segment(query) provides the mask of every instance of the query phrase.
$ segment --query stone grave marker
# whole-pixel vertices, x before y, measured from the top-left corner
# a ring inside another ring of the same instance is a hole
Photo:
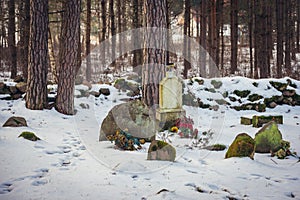
[[[174,120],[181,117],[181,116],[185,116],[185,111],[182,107],[182,82],[180,78],[175,75],[174,70],[174,65],[168,65],[167,68],[166,77],[162,79],[162,80],[159,85],[159,107],[156,112],[156,117],[160,122],[164,122]]]

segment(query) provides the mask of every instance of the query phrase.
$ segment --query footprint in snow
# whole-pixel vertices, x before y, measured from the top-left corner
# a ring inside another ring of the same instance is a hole
[[[13,189],[13,184],[9,182],[4,182],[6,183],[2,183],[0,186],[0,196],[2,194],[6,194],[12,191]]]

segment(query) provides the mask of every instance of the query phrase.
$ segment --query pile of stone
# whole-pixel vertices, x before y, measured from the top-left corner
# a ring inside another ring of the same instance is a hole
[[[22,98],[23,94],[26,93],[27,85],[22,78],[18,78],[13,81],[17,83],[14,85],[10,85],[3,82],[0,82],[0,95],[3,97],[0,97],[0,99],[7,100],[15,100],[21,98]]]

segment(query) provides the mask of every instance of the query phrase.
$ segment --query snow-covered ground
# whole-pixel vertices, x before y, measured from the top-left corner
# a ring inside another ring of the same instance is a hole
[[[187,147],[192,140],[173,138],[173,144],[177,151],[176,162],[154,161],[147,161],[147,143],[142,150],[133,152],[122,151],[115,149],[113,144],[107,141],[98,143],[100,125],[102,121],[113,106],[122,103],[121,99],[126,97],[126,93],[120,92],[112,86],[104,85],[93,85],[93,90],[97,91],[101,87],[110,87],[111,95],[106,98],[101,95],[98,99],[92,96],[79,98],[75,98],[77,113],[74,117],[60,114],[54,110],[35,111],[26,109],[24,100],[6,101],[0,99],[0,199],[123,199],[279,199],[300,199],[300,164],[296,158],[292,157],[282,160],[272,157],[268,154],[255,154],[254,160],[247,158],[236,158],[224,159],[226,151],[213,152],[207,150]],[[195,122],[194,127],[199,129],[200,133],[209,130],[214,133],[209,144],[224,144],[228,147],[238,133],[245,132],[253,137],[259,128],[240,124],[240,116],[259,114],[255,111],[236,111],[222,104],[218,111],[184,106],[188,116],[192,117]],[[230,92],[236,89],[248,89],[266,97],[276,95],[278,91],[267,89],[268,79],[259,81],[259,87],[252,86],[253,80],[239,77],[217,79],[223,82],[222,88],[213,94],[200,89],[211,82],[206,80],[204,86],[193,85],[190,89],[202,98],[206,95],[210,98],[218,99],[225,90]],[[300,153],[300,107],[294,107],[283,105],[271,110],[267,108],[266,113],[274,113],[284,115],[284,124],[278,126],[284,139],[291,142],[291,150]],[[21,116],[27,119],[28,127],[11,128],[1,126],[10,116]],[[18,137],[22,131],[32,131],[43,140],[32,142]],[[90,105],[88,109],[83,109],[80,104]],[[300,82],[296,82],[298,87],[297,91],[299,95]],[[84,89],[84,86],[77,86],[77,89]]]

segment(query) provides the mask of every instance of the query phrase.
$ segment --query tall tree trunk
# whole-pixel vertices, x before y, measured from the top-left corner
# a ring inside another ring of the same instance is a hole
[[[101,14],[102,24],[102,28],[101,33],[102,31],[101,39],[100,43],[102,43],[101,46],[102,47],[101,52],[101,56],[100,54],[102,62],[101,65],[102,63],[102,68],[105,68],[106,62],[106,47],[105,42],[102,41],[105,41],[106,37],[107,24],[106,21],[106,0],[101,0]]]
[[[31,18],[30,27],[29,58],[28,79],[27,83],[26,106],[27,108],[36,110],[40,110],[46,107],[47,103],[47,82],[48,60],[48,0],[30,0],[30,14]]]
[[[216,62],[217,58],[217,32],[218,28],[216,22],[216,5],[215,1],[210,1],[209,10],[210,11],[209,16],[209,24],[208,35],[209,53],[212,59],[212,61]],[[218,66],[217,64],[216,66]]]
[[[238,44],[238,0],[232,0],[230,1],[231,5],[231,10],[230,14],[231,22],[231,35],[230,33],[231,41],[231,66],[230,70],[231,74],[234,74],[237,70],[237,62]]]
[[[11,72],[11,78],[15,78],[17,74],[17,56],[16,41],[15,32],[16,34],[15,19],[15,0],[9,0],[8,3],[8,8],[9,12],[8,19],[9,17],[8,24],[8,38],[9,56]]]
[[[284,20],[285,28],[284,26],[285,32],[285,38],[285,66],[287,74],[287,75],[291,75],[292,70],[291,67],[291,33],[291,29],[289,25],[290,25],[290,4],[291,0],[286,0],[284,4]]]
[[[268,64],[269,64],[268,60],[269,58],[268,43],[267,38],[268,40],[268,34],[266,30],[268,21],[268,15],[266,6],[267,6],[264,2],[260,1],[256,2],[255,3],[255,30],[257,34],[255,39],[257,43],[255,51],[256,56],[255,56],[257,67],[259,70],[260,74],[260,78],[267,78],[268,76],[268,68],[269,68]]]
[[[90,50],[91,52],[90,44],[91,26],[91,0],[87,0],[86,3],[87,8],[86,15],[86,33],[85,44],[86,50],[85,54],[86,58],[86,79],[87,81],[91,81],[91,61]]]
[[[159,104],[159,83],[165,75],[165,66],[166,62],[164,49],[166,48],[166,33],[157,29],[153,28],[151,32],[146,32],[145,37],[146,47],[150,45],[156,48],[146,48],[145,61],[145,66],[143,69],[143,100],[145,104],[151,107]],[[149,27],[167,28],[166,13],[167,8],[167,4],[166,0],[145,0],[145,6],[146,26]]]
[[[297,29],[296,38],[297,48],[297,52],[300,53],[300,1],[297,1]]]
[[[80,26],[80,10],[81,0],[65,0],[63,3],[63,7],[65,8],[64,12],[62,16],[62,25],[60,47],[60,60],[59,75],[57,95],[56,103],[56,107],[57,111],[64,114],[73,115],[74,113],[74,86],[76,71],[78,64],[77,60],[79,51],[78,47],[80,42],[80,36],[79,32]]]
[[[122,19],[123,21],[122,15],[123,17],[121,10],[122,5],[123,7],[123,1],[119,0],[117,0],[117,13],[118,17],[117,15],[118,21],[117,25],[118,33],[119,33],[118,36],[118,50],[121,54],[122,50],[122,41],[121,43],[122,38],[120,33],[122,32]],[[121,62],[120,62],[117,67],[119,71],[120,70],[121,72]],[[118,59],[123,62],[123,58],[122,60],[123,55],[120,56],[122,57]]]
[[[249,37],[249,46],[250,62],[250,77],[253,78],[254,76],[253,58],[253,0],[248,0],[248,10],[249,16],[248,18],[249,22],[248,20]]]
[[[224,0],[216,0],[216,31],[217,29],[216,36],[216,56],[215,63],[219,70],[220,68],[220,33],[223,26],[222,20],[223,16],[223,8]]]
[[[132,0],[133,7],[132,24],[134,29],[140,28],[141,26],[139,18],[141,17],[140,14],[140,1],[138,0]],[[132,62],[134,70],[133,68],[133,70],[140,75],[141,75],[141,69],[140,65],[142,65],[142,51],[141,49],[137,49],[132,52],[133,54],[133,58]],[[131,38],[133,42],[135,47],[140,45],[137,44],[142,40],[138,34],[132,34],[132,37],[134,38]]]
[[[110,0],[109,6],[110,18],[111,38],[112,36],[111,52],[111,56],[113,59],[113,61],[111,65],[114,67],[116,67],[115,53],[116,49],[116,40],[115,33],[116,35],[115,20],[114,4],[114,0]]]
[[[273,9],[272,4],[272,0],[268,0],[264,3],[266,4],[267,24],[266,31],[267,31],[266,35],[267,47],[267,64],[266,73],[266,77],[270,77],[271,73],[271,67],[270,69],[271,62],[271,58],[272,60],[273,56],[272,52],[273,48],[272,30],[272,11]]]
[[[276,65],[277,73],[277,78],[281,78],[282,76],[283,55],[283,36],[284,38],[283,31],[283,14],[284,10],[283,9],[283,5],[285,0],[276,0],[276,16],[277,34],[277,53],[276,51],[277,57]]]
[[[198,52],[201,54],[199,56],[201,61],[200,64],[200,76],[205,77],[206,77],[206,47],[206,42],[207,24],[207,6],[206,1],[202,1],[201,3],[201,7],[200,24],[201,25],[200,32],[200,45],[202,46],[203,50]]]
[[[190,0],[185,0],[184,19],[184,45],[183,51],[184,65],[183,77],[186,78],[187,78],[189,68],[190,69],[191,69],[191,65],[189,61],[190,61],[189,56],[190,49],[188,48],[189,46],[188,44],[189,40],[187,39],[189,35],[188,32],[189,32],[190,24],[190,9],[191,5],[190,4]]]
[[[22,4],[21,17],[22,20],[20,28],[20,44],[21,44],[20,48],[20,52],[19,59],[20,57],[20,62],[19,62],[21,66],[23,77],[25,80],[26,81],[28,77],[28,64],[29,46],[30,26],[30,0],[25,0]]]

